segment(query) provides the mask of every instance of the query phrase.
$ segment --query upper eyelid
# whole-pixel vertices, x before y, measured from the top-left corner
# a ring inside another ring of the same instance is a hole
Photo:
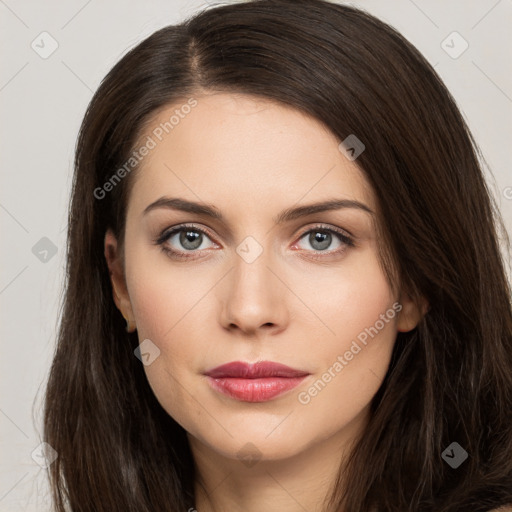
[[[175,234],[187,229],[196,230],[205,234],[211,238],[216,238],[211,235],[209,230],[205,228],[194,225],[188,224],[178,225],[164,230],[158,238],[166,239]]]

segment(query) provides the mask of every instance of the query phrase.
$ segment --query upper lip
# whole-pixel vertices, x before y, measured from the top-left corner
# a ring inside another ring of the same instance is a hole
[[[310,374],[304,371],[298,370],[279,363],[268,361],[263,361],[254,363],[250,363],[238,361],[234,361],[218,366],[204,373],[206,375],[215,378],[229,377],[236,378],[249,378],[282,377],[286,378],[299,377]]]

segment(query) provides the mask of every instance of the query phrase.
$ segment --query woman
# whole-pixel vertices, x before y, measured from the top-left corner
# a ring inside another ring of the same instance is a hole
[[[111,70],[92,99],[81,128],[69,221],[67,285],[59,338],[46,395],[45,440],[60,454],[49,470],[56,510],[91,511],[374,511],[485,512],[512,503],[512,318],[510,294],[495,230],[500,221],[479,165],[476,145],[449,92],[423,56],[390,26],[359,10],[318,0],[259,0],[207,10],[178,25],[163,28],[134,48]]]

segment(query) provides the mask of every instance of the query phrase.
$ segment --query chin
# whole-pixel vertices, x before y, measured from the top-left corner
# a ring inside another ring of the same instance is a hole
[[[225,436],[221,439],[213,439],[200,436],[199,441],[224,458],[242,461],[248,467],[252,467],[255,462],[274,461],[282,460],[295,456],[307,447],[302,434],[296,439],[287,432],[282,432],[281,435],[273,433],[269,435],[269,431],[246,430],[237,432],[230,431],[233,437]]]

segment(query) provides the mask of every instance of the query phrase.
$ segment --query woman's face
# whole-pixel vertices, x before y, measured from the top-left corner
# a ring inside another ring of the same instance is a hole
[[[160,404],[188,433],[192,444],[229,458],[241,458],[249,447],[264,460],[290,457],[336,435],[341,442],[363,426],[372,399],[384,378],[400,321],[404,331],[413,327],[405,315],[411,306],[392,293],[379,262],[374,223],[376,200],[361,171],[338,147],[340,142],[321,123],[289,107],[241,94],[211,94],[161,110],[149,125],[140,145],[146,145],[128,204],[125,239],[124,270],[116,258],[116,240],[109,231],[105,240],[106,253],[117,290],[116,304],[136,322],[147,378]],[[265,361],[281,363],[307,375],[301,378],[215,379],[204,374],[211,369],[233,361],[250,363]],[[209,206],[216,215],[181,210],[173,200]],[[307,212],[306,206],[329,201],[347,201],[337,208]],[[171,228],[187,225],[185,230],[167,236]],[[287,390],[275,396],[275,388]]]

